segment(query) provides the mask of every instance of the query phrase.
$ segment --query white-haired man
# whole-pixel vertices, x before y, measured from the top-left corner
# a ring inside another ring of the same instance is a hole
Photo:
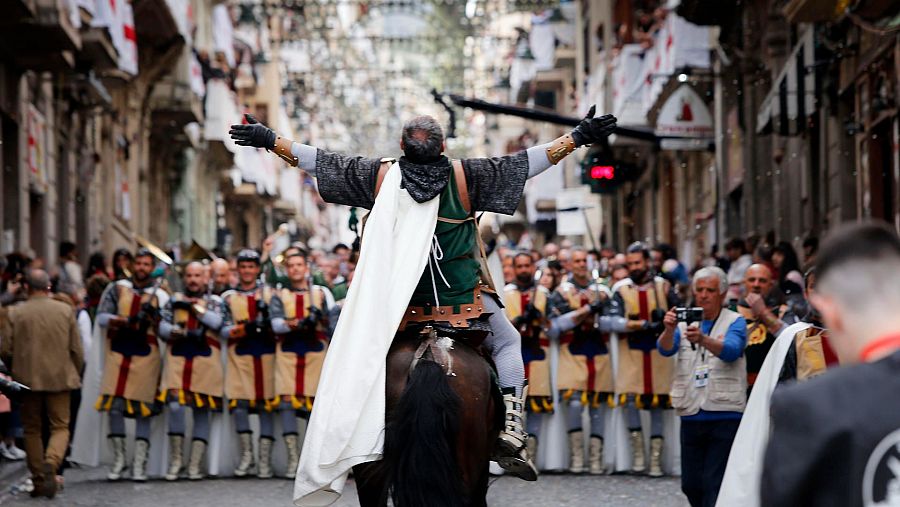
[[[767,448],[761,482],[761,505],[772,506],[796,505],[843,506],[900,505],[900,355],[900,243],[900,238],[885,224],[868,223],[845,226],[826,239],[818,259],[816,286],[809,299],[820,313],[829,334],[830,342],[843,366],[809,381],[775,391],[771,407],[773,432]]]
[[[743,352],[746,345],[746,323],[739,314],[722,307],[728,288],[727,275],[718,267],[706,267],[697,271],[692,280],[692,289],[695,305],[703,309],[702,319],[699,323],[680,320],[674,308],[667,312],[663,321],[665,329],[657,341],[658,350],[665,356],[679,355],[671,393],[672,404],[681,418],[682,468],[682,489],[693,507],[715,505],[731,446],[745,406],[746,377]]]

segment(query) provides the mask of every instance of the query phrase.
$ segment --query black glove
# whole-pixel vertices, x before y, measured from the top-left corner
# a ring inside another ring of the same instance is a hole
[[[535,321],[541,319],[542,316],[540,311],[536,307],[529,303],[527,307],[524,315],[526,319],[526,321],[530,323]]]
[[[666,315],[666,311],[660,308],[655,308],[657,309],[652,310],[650,314],[650,321],[654,323],[659,323],[663,321]]]
[[[649,321],[645,321],[644,329],[653,333],[654,334],[661,334],[665,329],[665,324],[661,321],[656,321],[656,322],[647,320]]]
[[[602,314],[607,306],[607,300],[603,298],[599,298],[590,304],[590,310],[592,314]]]
[[[241,124],[232,125],[229,133],[231,137],[238,145],[269,149],[274,149],[275,145],[276,135],[273,130],[258,122],[253,115],[245,114],[245,118],[248,123],[247,125]]]
[[[574,142],[577,147],[598,142],[602,139],[607,137],[615,131],[617,120],[615,116],[608,114],[595,119],[594,117],[596,106],[593,105],[583,120],[575,127],[571,133]]]
[[[323,315],[322,311],[317,307],[311,306],[309,313],[299,324],[298,328],[305,332],[311,332],[315,330],[319,321],[322,319]]]

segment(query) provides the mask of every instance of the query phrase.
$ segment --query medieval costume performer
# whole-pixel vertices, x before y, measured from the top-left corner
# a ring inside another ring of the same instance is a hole
[[[302,440],[296,415],[304,419],[304,426],[309,417],[327,349],[329,325],[327,317],[330,311],[326,301],[324,288],[316,285],[310,286],[307,258],[303,253],[296,252],[287,255],[285,261],[289,286],[279,289],[271,300],[272,327],[277,336],[275,360],[275,398],[272,403],[281,420],[283,437],[287,453],[287,465],[284,477],[295,478]]]
[[[186,432],[185,407],[190,407],[192,414],[193,428],[187,472],[189,480],[203,479],[201,465],[206,449],[210,441],[210,420],[212,412],[221,413],[223,406],[224,384],[224,373],[219,332],[223,321],[223,304],[220,297],[204,293],[207,286],[205,268],[200,262],[192,262],[186,266],[184,274],[185,291],[175,293],[163,309],[158,335],[167,342],[166,359],[159,401],[168,405],[169,465],[165,478],[170,481],[177,480],[184,463],[184,447]]]
[[[528,455],[532,460],[536,460],[540,436],[540,431],[543,421],[542,414],[552,414],[554,410],[550,366],[550,342],[547,332],[550,323],[547,318],[549,293],[545,287],[536,284],[534,279],[535,269],[531,255],[525,252],[520,252],[513,257],[513,266],[516,281],[505,286],[503,290],[503,302],[506,315],[521,336],[522,357],[525,368],[525,376],[529,386],[525,407],[529,414],[526,420],[527,442]]]
[[[610,339],[609,333],[601,330],[598,322],[593,316],[604,311],[610,298],[610,292],[608,288],[593,281],[588,274],[586,263],[586,252],[582,249],[575,249],[572,254],[573,274],[556,288],[551,297],[553,315],[561,315],[581,309],[594,310],[586,313],[576,322],[573,328],[561,333],[557,385],[560,392],[560,401],[565,406],[570,455],[569,473],[585,472],[584,455],[584,430],[582,420],[583,411],[586,406],[590,414],[589,439],[589,472],[594,475],[605,473],[603,453],[606,407],[615,405],[612,366],[609,347]]]
[[[273,475],[271,461],[274,438],[274,423],[271,401],[274,397],[274,366],[276,346],[275,337],[272,331],[269,305],[274,291],[258,280],[260,272],[260,258],[257,251],[246,249],[238,253],[237,260],[239,275],[239,286],[223,294],[226,318],[222,331],[223,338],[227,339],[227,362],[225,392],[238,436],[240,449],[240,461],[233,474],[239,477],[246,476],[254,464],[253,446],[249,415],[254,412],[259,418],[259,432],[257,477],[270,479]]]
[[[329,400],[315,406],[303,448],[294,491],[295,503],[324,505],[338,498],[351,466],[381,458],[385,423],[385,358],[396,332],[426,324],[474,332],[492,332],[483,343],[494,359],[507,410],[506,424],[496,447],[495,460],[510,471],[526,479],[536,480],[536,472],[526,453],[522,410],[526,393],[519,334],[505,317],[492,291],[483,259],[476,255],[480,241],[474,212],[483,210],[512,215],[520,201],[526,179],[548,169],[580,146],[606,138],[615,128],[615,117],[593,118],[593,111],[570,133],[553,142],[504,157],[452,161],[444,156],[443,132],[432,117],[419,117],[405,124],[401,144],[405,156],[398,160],[343,156],[281,138],[249,116],[247,125],[233,125],[231,134],[238,144],[268,149],[317,178],[319,193],[328,202],[371,209],[357,270],[325,362],[317,396]]]
[[[94,347],[103,349],[102,372],[99,395],[94,408],[98,411],[108,413],[108,437],[113,453],[113,462],[107,477],[110,481],[120,479],[126,467],[125,417],[135,418],[135,441],[131,479],[144,482],[147,478],[147,463],[149,458],[151,418],[159,412],[159,405],[156,401],[161,371],[161,358],[157,336],[159,309],[167,304],[169,295],[159,287],[160,277],[155,282],[151,279],[155,258],[151,251],[141,248],[134,256],[132,277],[112,283],[102,297],[98,308],[97,325],[105,336],[102,347]],[[78,426],[82,426],[84,431],[90,431],[88,420],[83,421],[80,410]]]
[[[662,321],[667,309],[678,305],[678,297],[670,283],[663,278],[653,275],[649,268],[650,250],[642,243],[638,242],[629,246],[626,251],[626,260],[629,270],[629,277],[614,285],[609,315],[626,318],[625,329],[619,330],[617,371],[615,381],[618,405],[625,407],[626,422],[632,450],[632,473],[642,473],[646,471],[645,446],[639,409],[650,411],[651,426],[649,475],[653,477],[662,476],[663,427],[663,409],[671,407],[669,395],[673,376],[673,359],[662,356],[657,349],[656,341],[663,328]]]

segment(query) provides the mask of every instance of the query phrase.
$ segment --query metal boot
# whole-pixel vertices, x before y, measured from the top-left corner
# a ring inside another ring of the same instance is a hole
[[[632,473],[643,473],[646,469],[644,446],[642,431],[638,430],[630,431],[630,440],[632,451]]]
[[[239,433],[240,453],[240,461],[238,466],[233,472],[236,477],[244,477],[248,474],[250,469],[254,466],[254,459],[251,433]]]
[[[589,471],[591,475],[603,475],[606,471],[603,459],[603,450],[604,442],[602,437],[595,436],[591,436],[589,444]]]
[[[651,437],[650,446],[650,458],[649,471],[648,475],[651,477],[662,477],[664,473],[661,467],[661,459],[663,444],[663,437],[659,436]]]
[[[145,482],[147,479],[146,467],[149,454],[149,442],[144,439],[137,439],[135,442],[135,448],[132,472],[132,480],[136,482]]]
[[[184,437],[181,435],[170,435],[169,438],[169,465],[168,470],[165,476],[165,480],[170,481],[176,481],[183,466],[183,443]]]
[[[259,447],[258,451],[259,455],[257,477],[265,479],[273,477],[273,472],[271,464],[271,457],[274,440],[269,437],[260,437],[259,442]]]
[[[109,441],[114,455],[113,460],[107,479],[111,481],[116,481],[120,479],[122,474],[126,467],[126,455],[125,438],[121,436],[110,436]]]
[[[284,477],[290,479],[295,478],[299,459],[299,444],[297,435],[285,435],[284,438],[287,454],[287,463]]]
[[[569,447],[570,449],[570,459],[569,472],[573,474],[580,474],[584,472],[584,450],[583,431],[579,430],[568,432]]]
[[[204,475],[201,466],[207,445],[205,441],[198,439],[194,439],[192,442],[188,468],[188,479],[193,480],[198,480],[203,479]]]
[[[527,434],[524,429],[524,401],[527,397],[527,383],[520,398],[515,395],[515,388],[509,388],[503,389],[503,397],[506,411],[505,426],[500,434],[493,459],[503,468],[511,474],[528,481],[533,481],[537,479],[537,470],[529,457],[526,447]]]

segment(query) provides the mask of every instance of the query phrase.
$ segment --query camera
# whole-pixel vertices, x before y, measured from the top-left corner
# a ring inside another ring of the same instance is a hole
[[[699,307],[675,307],[676,318],[678,322],[684,322],[688,324],[703,321],[703,308]]]

